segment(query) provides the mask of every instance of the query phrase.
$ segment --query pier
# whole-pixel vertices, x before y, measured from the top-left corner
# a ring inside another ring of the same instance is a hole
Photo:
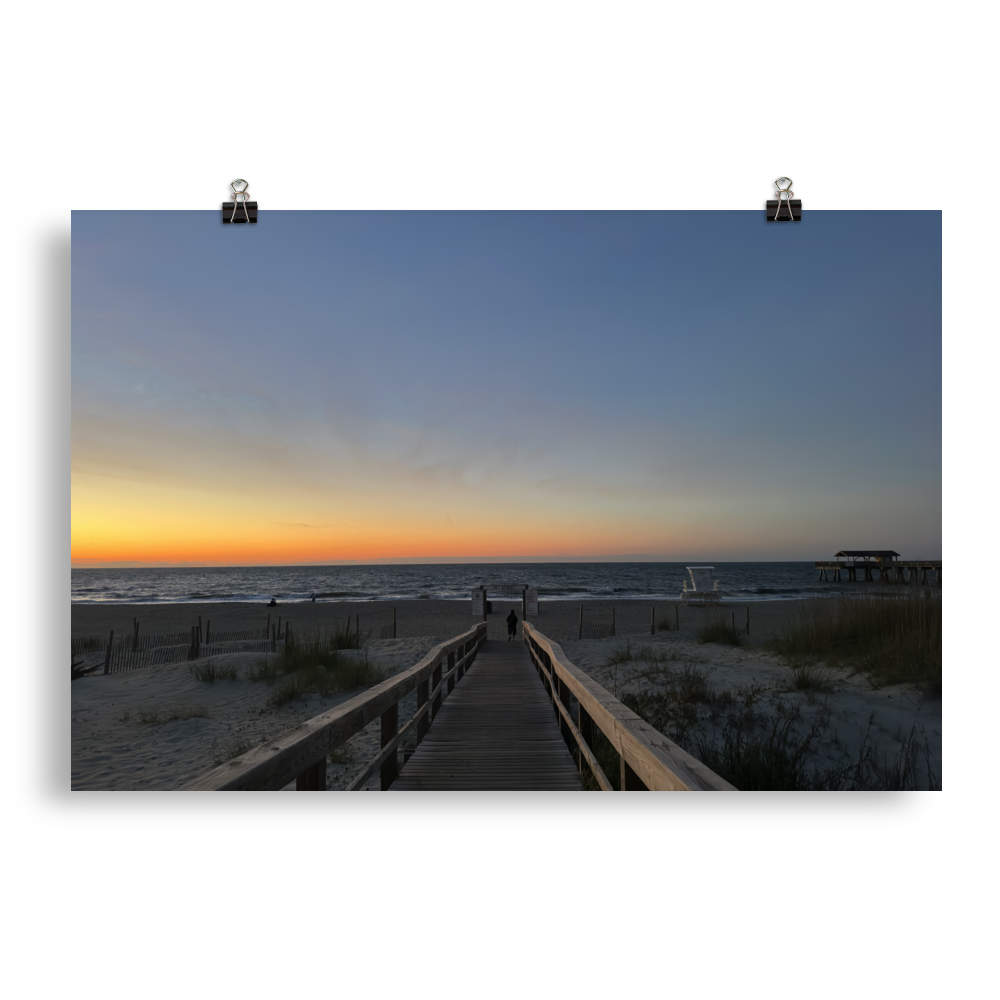
[[[841,550],[832,561],[818,561],[814,564],[819,573],[819,580],[829,582],[843,582],[843,571],[847,572],[847,582],[859,582],[859,571],[861,575],[860,582],[880,582],[928,586],[933,585],[940,586],[942,561],[938,560],[900,560],[899,554],[891,550]]]

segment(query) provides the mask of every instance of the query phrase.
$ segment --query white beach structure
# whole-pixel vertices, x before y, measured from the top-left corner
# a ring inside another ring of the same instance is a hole
[[[719,602],[720,594],[718,587],[718,582],[714,577],[714,566],[688,566],[687,568],[690,578],[690,587],[688,581],[683,582],[682,598],[686,605],[697,604],[715,604]]]

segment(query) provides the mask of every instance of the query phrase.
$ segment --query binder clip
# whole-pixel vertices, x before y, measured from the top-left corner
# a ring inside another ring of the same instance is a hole
[[[222,208],[222,220],[224,224],[239,223],[257,223],[257,201],[248,201],[248,182],[243,179],[236,179],[229,184],[233,192],[231,196],[231,202],[224,202]],[[238,190],[237,185],[244,185]]]
[[[774,182],[777,189],[778,196],[777,200],[766,200],[766,221],[801,221],[801,200],[792,200],[793,191],[791,189],[792,180],[786,177],[780,177]]]

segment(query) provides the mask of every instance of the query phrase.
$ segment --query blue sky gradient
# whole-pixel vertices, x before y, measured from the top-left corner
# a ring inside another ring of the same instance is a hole
[[[807,212],[800,224],[766,224],[761,212],[266,212],[256,226],[222,226],[217,212],[73,212],[73,364],[74,558],[77,563],[231,561],[242,530],[249,561],[274,562],[406,557],[505,558],[574,556],[745,559],[824,558],[841,547],[890,547],[910,557],[941,557],[941,217],[939,212]],[[185,524],[222,524],[218,552]],[[279,547],[273,555],[249,541],[266,535]]]

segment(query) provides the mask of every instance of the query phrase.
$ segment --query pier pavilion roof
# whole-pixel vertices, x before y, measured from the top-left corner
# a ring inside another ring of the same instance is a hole
[[[894,558],[899,558],[899,553],[892,550],[842,550],[836,553],[836,558],[842,557],[856,559],[892,560]]]

